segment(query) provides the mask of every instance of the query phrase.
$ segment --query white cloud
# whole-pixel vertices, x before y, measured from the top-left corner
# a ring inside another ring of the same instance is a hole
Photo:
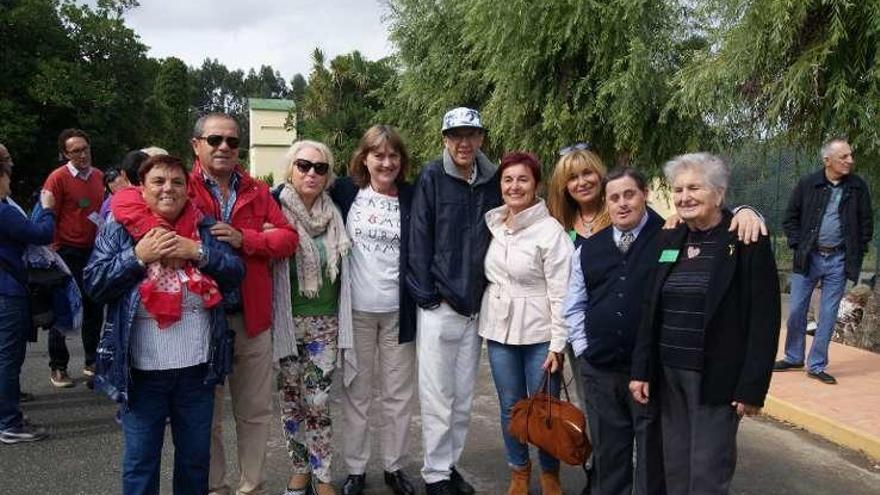
[[[382,23],[383,7],[378,0],[238,0],[141,0],[141,5],[125,14],[126,22],[150,49],[150,56],[159,58],[174,56],[193,66],[200,66],[205,58],[215,58],[231,69],[258,69],[262,65],[270,65],[289,80],[297,71],[307,76],[311,66],[310,56],[315,47],[321,47],[328,60],[337,55],[357,50],[371,60],[390,54],[392,48],[387,39],[387,27]]]

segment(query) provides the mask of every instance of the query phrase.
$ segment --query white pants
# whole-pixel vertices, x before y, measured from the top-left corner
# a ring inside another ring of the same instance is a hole
[[[476,315],[469,317],[460,315],[445,303],[432,310],[419,309],[417,315],[417,342],[419,365],[419,390],[423,436],[424,460],[422,475],[427,484],[449,479],[451,469],[458,461],[463,449],[468,430],[473,396],[480,355],[481,339],[478,334]]]
[[[409,447],[409,427],[412,416],[415,387],[415,343],[399,344],[399,313],[374,313],[353,311],[353,334],[359,370],[349,386],[343,388],[343,415],[345,423],[344,448],[344,458],[349,474],[364,474],[371,450],[368,425],[370,405],[374,395],[374,363],[378,352],[378,381],[381,388],[374,407],[378,410],[379,429],[384,468],[387,472],[394,472],[404,467],[404,460]]]

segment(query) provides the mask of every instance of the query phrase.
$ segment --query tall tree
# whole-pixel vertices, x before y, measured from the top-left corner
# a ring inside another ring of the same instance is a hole
[[[877,59],[880,46],[880,2],[873,0],[854,2],[846,0],[807,0],[796,2],[781,0],[714,0],[704,4],[703,23],[712,42],[691,60],[677,79],[678,90],[675,105],[687,112],[730,130],[733,136],[784,140],[804,144],[816,152],[823,139],[830,135],[846,134],[853,144],[861,167],[857,170],[870,180],[874,192],[880,191],[880,173],[874,164],[880,156],[880,129],[877,118],[880,107],[880,67]],[[880,332],[880,284],[876,284],[867,306],[860,332]]]
[[[703,4],[700,23],[711,42],[691,59],[676,79],[677,92],[674,104],[689,115],[699,116],[724,128],[732,136],[763,139],[782,138],[817,149],[824,138],[836,134],[847,135],[860,155],[874,159],[880,157],[880,126],[876,125],[880,104],[880,67],[877,62],[880,45],[880,2],[873,0],[858,2],[843,0],[808,0],[797,2],[782,0],[713,0]],[[877,187],[880,175],[865,167]]]
[[[667,105],[673,89],[669,81],[695,46],[686,25],[688,8],[674,1],[630,1],[588,2],[564,0],[542,4],[541,8],[526,0],[495,1],[489,0],[391,0],[391,37],[398,48],[402,74],[389,106],[413,131],[418,154],[437,153],[440,116],[450,107],[464,105],[482,108],[495,152],[511,149],[529,149],[553,163],[557,148],[576,141],[590,140],[607,159],[649,167],[710,137],[709,129],[699,117],[684,116]]]
[[[190,128],[192,121],[190,106],[192,86],[188,69],[184,62],[174,57],[169,57],[161,61],[153,87],[153,92],[147,103],[153,111],[152,131],[149,144],[166,148],[171,153],[178,156],[190,156],[189,146]]]
[[[6,0],[0,4],[0,50],[3,62],[0,69],[0,139],[8,143],[22,167],[17,175],[27,181],[18,188],[26,193],[37,185],[57,160],[55,140],[59,131],[66,127],[80,127],[92,133],[93,156],[97,165],[104,165],[117,159],[141,134],[146,122],[144,109],[131,102],[144,101],[148,96],[154,66],[146,56],[146,49],[133,31],[125,26],[121,13],[137,2],[103,0],[95,8],[64,0]]]
[[[360,137],[368,126],[376,122],[377,112],[384,107],[379,90],[395,75],[389,59],[369,61],[356,51],[349,54],[337,56],[327,66],[324,55],[318,48],[313,53],[313,66],[301,107],[302,115],[302,137],[321,140],[330,146],[337,158],[337,170],[343,170]]]

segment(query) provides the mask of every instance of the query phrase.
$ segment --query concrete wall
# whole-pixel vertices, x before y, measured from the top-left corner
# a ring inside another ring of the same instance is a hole
[[[276,184],[281,182],[285,172],[284,155],[291,144],[296,138],[295,130],[287,131],[284,126],[288,114],[287,110],[265,109],[256,109],[250,108],[250,146],[249,157],[250,173],[256,177],[264,176],[272,173]]]

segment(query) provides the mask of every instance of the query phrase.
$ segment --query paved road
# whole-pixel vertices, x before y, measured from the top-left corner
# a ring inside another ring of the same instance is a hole
[[[74,389],[56,390],[49,386],[44,334],[42,342],[29,348],[22,379],[24,388],[37,396],[37,401],[25,405],[25,411],[33,421],[49,426],[52,436],[45,441],[28,445],[0,446],[0,493],[7,495],[58,494],[112,494],[120,492],[121,433],[113,419],[115,405],[89,390],[81,382]],[[844,450],[803,432],[767,419],[745,420],[739,434],[739,464],[732,491],[737,495],[838,494],[857,495],[880,494],[880,468],[857,454]],[[483,494],[505,493],[508,473],[504,461],[497,417],[497,402],[484,355],[469,438],[460,466],[461,470]],[[268,460],[270,494],[280,493],[287,478],[287,458],[279,427],[273,430]],[[563,467],[563,486],[566,493],[579,494],[583,477],[579,468]],[[387,494],[381,479],[381,465],[372,461],[368,473],[368,495]],[[420,452],[418,416],[413,425],[412,461],[406,470],[414,477],[418,475]],[[162,493],[171,493],[171,443],[169,434],[163,460]],[[82,364],[81,349],[77,342],[70,341],[73,356],[71,369],[77,378]],[[227,451],[233,451],[230,416],[227,403]],[[341,484],[345,474],[338,462],[335,466],[335,479]],[[539,493],[536,476],[533,476],[532,493]],[[337,440],[345,434],[337,430]]]

